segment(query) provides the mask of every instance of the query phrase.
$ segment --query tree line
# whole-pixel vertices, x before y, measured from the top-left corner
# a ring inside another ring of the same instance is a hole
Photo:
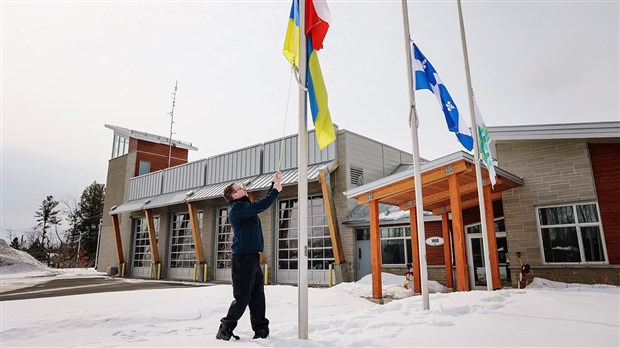
[[[105,185],[95,181],[83,190],[79,200],[74,197],[69,197],[59,200],[50,195],[45,198],[34,215],[36,224],[27,235],[25,241],[23,235],[21,240],[17,237],[13,238],[10,245],[16,249],[26,251],[35,258],[51,267],[65,268],[70,267],[94,267],[96,258],[99,230],[102,217],[105,192]],[[63,220],[67,223],[65,229],[61,231]]]

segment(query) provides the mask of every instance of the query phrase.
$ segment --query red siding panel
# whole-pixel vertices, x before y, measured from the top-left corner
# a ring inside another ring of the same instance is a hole
[[[617,143],[613,144],[589,144],[590,155],[603,227],[608,255],[610,264],[620,264],[620,179],[617,177],[620,172],[620,161],[617,160],[620,153],[620,144]]]

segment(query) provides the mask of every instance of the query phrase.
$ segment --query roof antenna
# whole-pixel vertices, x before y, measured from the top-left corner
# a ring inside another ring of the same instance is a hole
[[[177,88],[178,84],[178,80],[175,81],[175,86],[172,100],[173,100],[172,104],[172,108],[170,112],[168,113],[171,117],[170,128],[169,145],[168,164],[168,168],[170,168],[171,164],[171,154],[172,140],[173,130],[172,132],[174,121],[173,122],[174,116],[174,111],[176,96]]]

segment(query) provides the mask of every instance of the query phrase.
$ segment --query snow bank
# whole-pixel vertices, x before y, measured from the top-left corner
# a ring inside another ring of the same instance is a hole
[[[590,284],[568,283],[554,281],[542,278],[534,278],[531,283],[526,288],[527,290],[531,290],[535,289],[540,290],[551,290],[568,291],[575,292],[573,291],[586,292],[593,292],[616,293],[620,294],[620,287],[612,285],[604,284]]]
[[[46,266],[27,253],[22,251],[17,250],[11,247],[2,239],[0,239],[0,278],[4,279],[16,277],[20,278],[29,277],[36,277],[53,276],[59,274],[59,271],[50,268]]]
[[[405,276],[399,276],[389,273],[382,273],[382,289],[383,297],[398,299],[414,296],[413,289],[405,289],[403,286],[405,280]],[[354,296],[363,297],[372,297],[372,275],[370,274],[365,276],[357,282],[350,283],[344,282],[334,286],[334,288]],[[429,281],[429,293],[443,293],[447,292],[447,288],[436,281]]]

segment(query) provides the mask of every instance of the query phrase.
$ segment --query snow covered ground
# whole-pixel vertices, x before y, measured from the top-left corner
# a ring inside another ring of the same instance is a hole
[[[270,322],[271,336],[264,340],[253,340],[247,311],[234,332],[242,338],[238,342],[225,342],[214,339],[219,320],[226,312],[232,298],[232,287],[228,285],[103,293],[1,302],[0,347],[101,347],[152,346],[180,347],[185,346],[286,347],[417,346],[426,347],[449,346],[491,347],[506,346],[541,346],[620,347],[620,289],[614,286],[559,283],[537,278],[526,290],[509,289],[491,292],[481,291],[442,293],[443,287],[436,283],[431,284],[430,311],[422,311],[421,296],[414,296],[402,287],[403,278],[384,274],[384,291],[396,299],[383,305],[375,304],[362,297],[371,295],[370,277],[355,283],[344,283],[331,288],[309,288],[309,340],[298,340],[297,287],[274,284],[266,287],[267,313]],[[13,284],[33,284],[58,277],[103,276],[91,270],[75,272],[40,269],[34,270],[18,263],[0,266],[0,277],[3,291]]]

